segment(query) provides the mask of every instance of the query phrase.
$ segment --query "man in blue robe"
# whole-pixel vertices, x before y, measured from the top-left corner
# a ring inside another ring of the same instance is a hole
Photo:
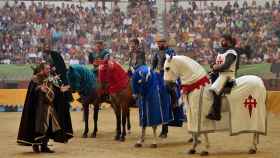
[[[166,41],[164,37],[160,37],[157,41],[158,49],[159,47],[159,52],[157,52],[153,58],[152,63],[152,69],[156,72],[160,87],[160,94],[162,101],[163,102],[167,104],[166,106],[170,107],[170,111],[174,112],[173,113],[174,119],[173,121],[163,125],[160,137],[165,138],[167,137],[168,129],[168,125],[173,126],[182,127],[183,121],[185,120],[185,116],[182,107],[178,106],[178,100],[180,96],[180,90],[179,84],[173,88],[174,87],[169,87],[164,84],[164,78],[163,80],[164,72],[164,63],[166,58],[166,54],[172,57],[172,56],[176,55],[175,51],[167,45]]]
[[[161,102],[163,101],[160,96],[160,87],[156,73],[147,66],[143,65],[136,69],[132,77],[132,87],[133,95],[137,98],[137,102],[139,107],[140,125],[141,127],[156,126],[162,124],[166,124],[171,121],[173,120],[172,112],[170,110],[169,106],[165,103]]]

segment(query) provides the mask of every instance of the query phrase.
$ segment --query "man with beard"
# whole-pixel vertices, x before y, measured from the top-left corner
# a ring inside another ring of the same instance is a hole
[[[207,118],[211,120],[215,120],[217,121],[221,119],[221,94],[224,89],[224,87],[229,80],[231,80],[235,79],[238,66],[238,54],[236,50],[235,49],[236,41],[231,35],[227,34],[222,36],[221,45],[222,49],[216,58],[216,62],[215,63],[212,67],[212,71],[220,74],[219,75],[218,77],[215,81],[210,88],[210,90],[213,94],[214,98],[214,101],[211,109],[209,113],[206,117]]]
[[[59,79],[57,76],[50,76],[50,65],[43,63],[38,66],[30,83],[28,89],[21,119],[17,141],[18,145],[32,146],[34,152],[52,153],[55,151],[48,149],[48,143],[49,139],[53,139],[55,142],[66,143],[73,136],[67,134],[63,129],[60,124],[59,117],[61,113],[56,111],[55,108],[54,101],[58,93],[62,93],[68,90],[70,88],[67,86],[59,86],[55,81]],[[39,145],[41,148],[40,150]]]
[[[73,135],[73,131],[72,126],[70,112],[70,102],[74,100],[73,99],[71,90],[66,91],[62,93],[63,92],[58,93],[55,98],[54,103],[55,109],[58,113],[62,113],[59,117],[60,124],[64,130],[68,135]],[[61,81],[60,85],[66,86],[70,86],[69,85],[67,78],[67,69],[63,59],[59,52],[51,50],[50,43],[50,41],[44,41],[43,50],[44,56],[44,60],[49,64],[50,64],[52,72],[59,76]]]
[[[185,118],[183,111],[183,108],[178,107],[178,100],[180,96],[179,87],[179,85],[173,86],[169,86],[165,85],[163,77],[164,75],[164,63],[166,59],[166,55],[172,56],[171,57],[176,55],[175,51],[167,45],[167,41],[162,35],[158,38],[157,43],[159,50],[160,51],[156,53],[152,60],[152,68],[156,73],[158,77],[158,80],[160,84],[160,95],[162,104],[167,104],[164,106],[170,106],[169,111],[164,112],[167,113],[164,115],[168,115],[170,114],[174,116],[174,120],[173,121],[166,124],[162,125],[162,130],[160,136],[162,138],[166,138],[167,136],[168,130],[168,126],[174,126],[181,127]]]

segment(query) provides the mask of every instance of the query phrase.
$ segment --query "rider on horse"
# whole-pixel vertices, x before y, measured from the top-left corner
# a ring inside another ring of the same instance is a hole
[[[214,101],[211,109],[209,114],[205,117],[212,120],[220,120],[221,118],[221,96],[225,87],[226,83],[231,80],[235,79],[238,63],[238,54],[236,50],[235,51],[236,40],[230,35],[227,34],[222,36],[222,38],[221,45],[223,49],[218,55],[216,58],[216,62],[215,63],[212,67],[212,71],[218,73],[219,73],[219,77],[216,80],[212,85],[210,89],[214,96]]]
[[[137,38],[133,38],[130,42],[130,49],[129,60],[129,64],[128,75],[131,76],[132,76],[132,73],[139,67],[146,64],[145,56],[145,52],[142,50],[141,49],[139,40]]]

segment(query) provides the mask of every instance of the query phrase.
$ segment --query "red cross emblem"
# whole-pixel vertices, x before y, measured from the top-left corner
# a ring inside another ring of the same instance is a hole
[[[221,63],[222,65],[223,61],[222,57],[219,56],[217,60],[216,59],[216,64],[220,65]]]
[[[257,104],[256,99],[254,99],[250,94],[249,97],[245,99],[244,104],[245,108],[248,108],[250,116],[251,119],[251,117],[253,108],[257,108],[256,107]]]

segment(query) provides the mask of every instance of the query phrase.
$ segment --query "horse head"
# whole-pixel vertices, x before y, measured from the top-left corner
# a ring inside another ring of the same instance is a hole
[[[177,70],[176,62],[177,64],[176,60],[176,56],[174,56],[166,55],[166,59],[164,65],[164,78],[165,82],[170,82],[175,83],[176,81],[179,77],[178,68]]]
[[[77,91],[79,91],[81,88],[81,84],[80,86],[81,80],[81,76],[79,72],[77,71],[77,67],[75,65],[71,65],[70,67],[69,65],[69,68],[67,72],[67,75],[69,82],[70,85],[72,90]]]
[[[167,82],[175,82],[179,77],[182,83],[183,84],[190,84],[199,79],[207,75],[207,74],[203,66],[201,65],[193,59],[189,57],[181,55],[178,55],[171,57],[168,55],[166,55],[166,58],[164,66],[164,80]]]

